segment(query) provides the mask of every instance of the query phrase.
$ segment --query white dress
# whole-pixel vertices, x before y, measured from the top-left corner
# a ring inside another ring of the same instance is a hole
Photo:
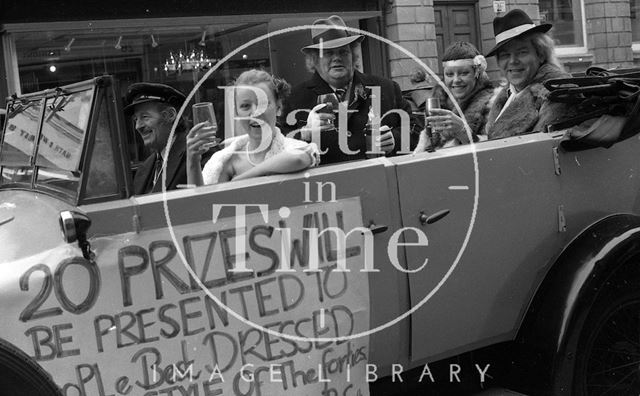
[[[219,182],[219,179],[226,164],[231,158],[234,153],[244,152],[249,141],[247,134],[225,140],[225,147],[212,155],[205,165],[202,171],[203,181],[204,184],[215,184]],[[284,151],[291,151],[300,150],[308,153],[311,158],[311,167],[318,166],[320,159],[319,152],[315,143],[310,143],[286,137],[282,134],[279,128],[275,128],[275,132],[271,146],[265,155],[265,160]]]

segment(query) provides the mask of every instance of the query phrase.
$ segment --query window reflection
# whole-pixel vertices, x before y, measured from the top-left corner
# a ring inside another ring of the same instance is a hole
[[[92,89],[48,98],[45,102],[44,119],[38,147],[36,162],[37,167],[36,186],[44,186],[61,191],[72,196],[76,196],[78,191],[80,176],[80,161],[82,154],[84,137],[88,129],[90,113],[94,90]]]
[[[0,162],[4,165],[30,165],[30,161],[34,151],[36,135],[39,127],[42,107],[40,100],[27,102],[16,102],[9,105],[7,113],[6,126],[3,143],[0,154]]]
[[[76,197],[80,178],[80,172],[76,171],[68,171],[50,168],[41,167],[37,169],[36,184],[38,186],[46,186],[57,190],[61,190],[67,194]]]
[[[16,183],[26,183],[30,185],[33,173],[33,168],[19,167],[16,168],[12,167],[2,167],[2,179],[0,184],[4,185]]]
[[[83,138],[88,126],[93,90],[79,92],[69,95],[47,98],[45,105],[45,117],[42,129],[42,133],[39,144],[36,165],[51,168],[73,171],[78,170],[82,149]]]

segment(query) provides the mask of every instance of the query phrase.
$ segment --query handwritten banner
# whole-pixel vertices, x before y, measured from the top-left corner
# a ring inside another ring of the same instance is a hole
[[[10,297],[2,304],[2,333],[51,373],[66,395],[369,395],[364,373],[369,353],[367,336],[349,340],[309,341],[305,339],[342,337],[368,330],[369,324],[368,274],[363,273],[363,234],[349,231],[362,226],[360,201],[355,198],[336,202],[301,206],[285,212],[275,210],[246,216],[246,227],[239,230],[233,218],[174,227],[177,247],[167,229],[91,240],[98,262],[89,262],[67,245],[25,260],[19,265],[0,269],[0,281]],[[199,283],[242,318],[278,333],[299,337],[290,339],[265,332],[233,316],[201,290]],[[200,282],[190,276],[179,255],[181,251]],[[335,270],[338,258],[345,258],[348,272]],[[231,271],[242,259],[251,272]],[[318,271],[307,271],[315,255]]]

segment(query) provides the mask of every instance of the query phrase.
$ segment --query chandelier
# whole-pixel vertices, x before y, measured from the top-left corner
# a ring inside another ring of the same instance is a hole
[[[193,71],[195,72],[209,69],[217,60],[208,57],[203,50],[196,51],[194,48],[187,56],[180,50],[176,56],[173,52],[169,52],[169,58],[165,60],[164,69],[166,73],[175,72],[180,74],[184,71]]]

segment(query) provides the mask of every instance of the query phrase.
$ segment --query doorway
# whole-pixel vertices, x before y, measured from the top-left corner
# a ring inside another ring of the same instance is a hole
[[[442,60],[442,56],[447,46],[456,41],[466,41],[472,43],[476,48],[480,49],[479,34],[478,13],[477,2],[473,1],[434,1],[434,8],[437,50],[439,63],[440,66]]]

